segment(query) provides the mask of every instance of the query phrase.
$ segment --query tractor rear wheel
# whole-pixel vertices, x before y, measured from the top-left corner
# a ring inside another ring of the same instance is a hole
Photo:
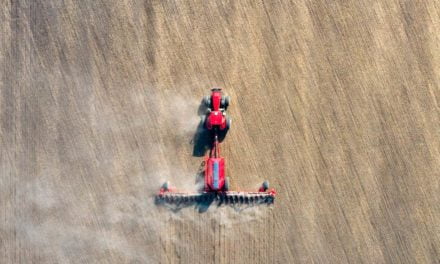
[[[231,126],[232,120],[230,117],[227,117],[226,122],[226,130],[229,130]]]
[[[206,117],[207,116],[203,115],[201,117],[201,123],[203,128],[206,128]]]

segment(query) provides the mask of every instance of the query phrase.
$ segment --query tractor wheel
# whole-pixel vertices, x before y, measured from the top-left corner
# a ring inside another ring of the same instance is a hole
[[[210,96],[204,96],[203,100],[203,104],[204,103],[206,107],[210,107],[211,103],[211,99]]]
[[[223,97],[222,98],[222,104],[224,109],[227,109],[230,103],[230,96],[225,96]]]
[[[221,101],[221,108],[224,108],[226,110],[229,105],[230,101],[230,97],[228,96],[222,96]]]
[[[230,188],[229,181],[229,177],[226,177],[224,185],[224,189],[225,191],[229,191],[229,186]]]
[[[206,116],[204,115],[202,115],[201,118],[202,127],[205,128],[206,128]]]
[[[229,130],[231,126],[232,120],[230,117],[227,117],[226,122],[226,130]]]
[[[265,180],[267,181],[264,181],[262,186],[263,186],[264,191],[267,191],[269,188],[269,181]]]

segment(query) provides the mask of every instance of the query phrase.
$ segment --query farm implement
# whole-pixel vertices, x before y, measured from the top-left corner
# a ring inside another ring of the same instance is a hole
[[[225,177],[225,160],[220,154],[219,133],[224,133],[230,128],[231,120],[225,113],[230,101],[229,97],[222,95],[221,89],[216,88],[212,90],[211,96],[205,97],[203,101],[207,108],[207,115],[202,118],[204,128],[212,131],[212,144],[209,152],[204,161],[204,187],[202,191],[192,193],[179,191],[175,188],[171,186],[169,182],[164,183],[156,197],[156,201],[159,202],[174,204],[207,202],[215,200],[221,203],[232,204],[240,204],[244,203],[248,204],[269,203],[273,203],[276,193],[275,189],[269,189],[269,181],[264,181],[260,188],[255,191],[234,191],[230,190],[229,177]]]

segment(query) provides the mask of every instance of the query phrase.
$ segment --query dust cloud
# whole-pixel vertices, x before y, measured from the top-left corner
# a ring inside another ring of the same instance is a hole
[[[9,198],[20,200],[20,210],[5,223],[12,222],[12,226],[1,226],[2,232],[15,232],[17,241],[32,249],[43,262],[68,263],[96,262],[109,256],[119,261],[131,261],[143,263],[153,263],[160,262],[160,252],[157,248],[157,242],[166,237],[175,247],[186,248],[186,242],[169,233],[169,225],[178,223],[189,226],[204,233],[209,238],[214,239],[215,232],[205,226],[207,221],[224,229],[222,236],[233,237],[233,225],[262,221],[264,217],[260,207],[232,206],[217,207],[214,203],[205,208],[196,205],[183,208],[177,208],[155,205],[154,197],[163,182],[169,179],[178,189],[195,192],[204,185],[199,176],[203,169],[198,165],[204,157],[192,157],[191,152],[193,145],[192,138],[198,133],[200,118],[197,112],[200,100],[177,95],[160,97],[153,93],[146,94],[142,88],[122,99],[129,99],[129,107],[123,107],[117,111],[114,108],[115,103],[97,96],[89,89],[88,99],[79,111],[88,121],[89,135],[67,134],[62,146],[58,146],[54,143],[48,145],[48,149],[65,148],[64,156],[41,155],[41,164],[37,164],[38,169],[34,177],[17,186],[15,196]],[[187,152],[188,159],[187,163],[197,165],[184,167],[176,165],[172,160],[160,160],[163,153],[171,157],[176,151]],[[149,138],[143,143],[138,134],[149,133],[150,129],[168,130],[166,138]],[[130,148],[131,140],[138,140],[139,148]],[[53,120],[55,128],[64,119],[60,117]],[[59,162],[62,166],[51,166],[51,162]],[[7,186],[2,186],[0,191],[6,192]],[[110,144],[113,140],[125,144]],[[121,139],[113,139],[114,134]]]

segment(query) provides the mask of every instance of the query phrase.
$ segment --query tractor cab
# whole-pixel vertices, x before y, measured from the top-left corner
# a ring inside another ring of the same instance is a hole
[[[219,126],[223,131],[224,127],[223,127],[226,121],[224,112],[220,111],[211,111],[208,117],[208,122],[207,124],[209,129],[211,129],[213,125],[214,126]]]

